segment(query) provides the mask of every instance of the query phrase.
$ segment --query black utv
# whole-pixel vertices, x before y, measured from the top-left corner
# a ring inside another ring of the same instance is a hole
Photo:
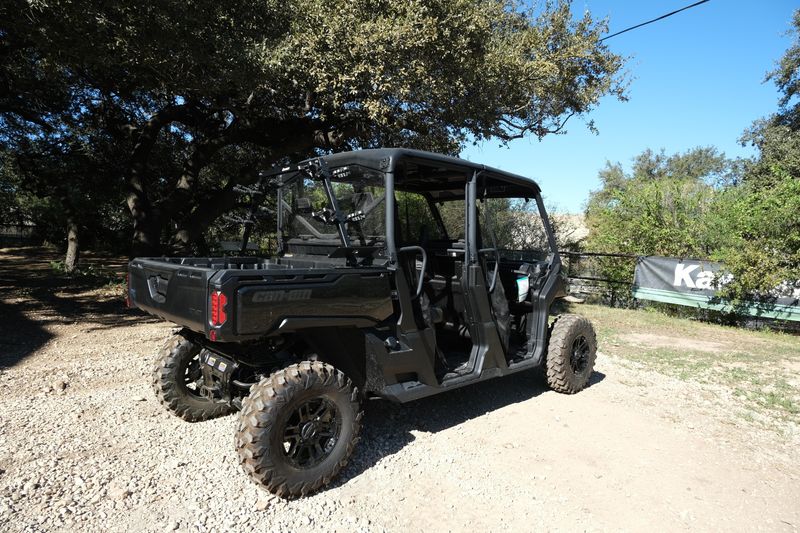
[[[233,257],[135,258],[129,265],[129,299],[131,304],[183,327],[160,353],[152,376],[156,395],[169,411],[191,422],[240,411],[235,444],[242,467],[254,480],[282,498],[305,495],[329,483],[345,465],[358,439],[364,399],[375,397],[404,402],[543,365],[551,389],[572,394],[586,386],[595,361],[596,337],[590,322],[576,315],[549,316],[554,300],[565,296],[559,252],[536,182],[526,178],[456,158],[406,149],[376,149],[326,155],[261,175],[257,193],[273,197],[278,247],[275,257]]]

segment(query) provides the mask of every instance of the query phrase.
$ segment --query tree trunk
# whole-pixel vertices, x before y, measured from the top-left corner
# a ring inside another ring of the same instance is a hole
[[[208,247],[203,236],[213,222],[222,214],[232,209],[236,205],[237,195],[232,190],[232,183],[211,197],[198,203],[197,208],[180,222],[178,228],[173,235],[171,245],[173,252],[182,255],[191,252],[193,245]]]
[[[219,150],[231,144],[249,142],[270,148],[276,161],[285,155],[297,153],[309,153],[314,146],[328,147],[330,143],[327,134],[317,129],[318,125],[305,118],[295,118],[284,120],[269,120],[256,123],[238,120],[224,132],[192,143],[192,155],[185,161],[183,172],[171,195],[160,201],[150,201],[147,192],[147,172],[146,163],[158,133],[164,125],[176,120],[181,120],[188,123],[183,115],[192,112],[183,106],[175,106],[156,113],[142,129],[132,155],[128,179],[128,206],[134,219],[133,256],[154,255],[162,252],[161,241],[161,229],[174,221],[177,226],[169,245],[170,253],[182,255],[191,252],[192,247],[204,241],[203,234],[218,216],[234,207],[236,196],[227,186],[211,200],[198,201],[195,190],[199,175]]]
[[[179,255],[188,255],[193,253],[193,247],[208,249],[203,234],[213,220],[208,221],[192,212],[198,203],[195,194],[195,187],[201,171],[207,166],[212,158],[219,150],[232,143],[233,139],[221,136],[216,138],[198,143],[189,157],[185,160],[182,174],[170,196],[158,204],[167,218],[176,222],[178,226],[172,237],[170,244],[171,253]],[[195,227],[198,219],[203,223],[202,227]],[[230,191],[226,192],[230,196]]]
[[[151,209],[138,208],[130,208],[134,219],[134,230],[131,251],[131,257],[150,257],[160,255],[161,251],[160,239],[161,233],[161,228],[159,218],[156,212]]]
[[[148,197],[146,188],[147,160],[149,156],[149,148],[153,145],[148,138],[147,144],[141,138],[132,157],[127,183],[127,204],[133,219],[133,233],[131,257],[142,256],[153,256],[158,255],[160,247],[160,226],[157,213]]]
[[[73,273],[76,269],[78,264],[80,251],[79,246],[78,226],[72,217],[67,220],[68,232],[67,240],[68,244],[65,260],[65,272],[69,274]]]
[[[127,203],[134,221],[134,232],[132,243],[131,257],[159,255],[160,250],[161,218],[159,214],[159,210],[154,207],[147,194],[148,182],[148,175],[147,164],[152,149],[162,128],[176,120],[191,118],[193,112],[190,106],[184,105],[167,106],[151,116],[141,129],[132,152],[127,177]]]
[[[162,205],[173,206],[175,201],[189,201],[200,172],[220,149],[237,142],[252,142],[259,141],[264,147],[273,144],[280,148],[271,148],[272,163],[279,161],[285,156],[296,154],[310,155],[312,149],[318,136],[315,131],[308,132],[309,125],[304,121],[287,121],[280,127],[272,127],[270,133],[278,132],[287,139],[281,138],[279,142],[260,130],[253,129],[245,124],[239,124],[239,129],[230,135],[212,139],[197,147],[185,165],[183,174],[172,196]],[[182,206],[170,207],[171,211],[183,215],[176,220],[177,228],[171,238],[170,248],[173,254],[184,255],[192,252],[192,248],[205,249],[209,248],[204,236],[211,225],[222,215],[235,207],[238,196],[233,190],[234,184],[249,185],[258,182],[258,175],[255,171],[238,177],[216,193],[202,200],[193,199],[192,203]],[[289,136],[296,129],[297,135]]]

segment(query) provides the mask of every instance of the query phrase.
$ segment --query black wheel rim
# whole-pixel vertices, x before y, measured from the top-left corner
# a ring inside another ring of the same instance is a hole
[[[200,356],[197,355],[188,361],[184,372],[183,385],[187,392],[193,396],[202,397],[201,388],[203,384],[203,378],[200,363]]]
[[[295,408],[287,420],[283,430],[283,440],[284,454],[290,464],[298,468],[307,469],[319,465],[331,454],[339,437],[341,426],[341,415],[335,404],[327,398],[317,397],[305,401]]]
[[[570,359],[570,365],[574,373],[580,374],[585,371],[588,365],[590,346],[588,341],[584,335],[579,336],[573,341]]]

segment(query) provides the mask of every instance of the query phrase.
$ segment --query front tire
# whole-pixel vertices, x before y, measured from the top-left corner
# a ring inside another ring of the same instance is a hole
[[[573,394],[585,388],[592,373],[596,357],[597,344],[595,332],[591,323],[588,319],[577,315],[566,314],[557,318],[551,330],[547,356],[547,382],[552,389],[558,392],[569,394]]]
[[[253,480],[280,497],[289,498],[307,495],[330,483],[347,463],[358,440],[362,415],[357,389],[344,374],[330,365],[320,362],[304,361],[275,372],[252,387],[248,398],[244,400],[236,436],[236,447],[242,468]]]
[[[158,356],[152,376],[152,385],[157,398],[166,409],[175,415],[189,422],[197,422],[230,414],[235,410],[226,403],[218,402],[204,397],[200,392],[201,375],[199,358],[201,347],[179,335],[174,335],[164,346]]]

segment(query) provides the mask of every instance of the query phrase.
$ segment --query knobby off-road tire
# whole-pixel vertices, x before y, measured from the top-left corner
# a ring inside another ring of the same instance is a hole
[[[246,474],[271,492],[283,498],[291,498],[309,494],[328,484],[346,464],[358,440],[362,415],[358,391],[344,374],[330,365],[320,362],[305,361],[284,368],[263,379],[251,388],[249,397],[244,400],[235,441],[240,463]]]
[[[167,342],[160,352],[155,365],[152,377],[152,383],[156,396],[160,402],[168,411],[185,420],[191,422],[203,421],[232,413],[234,409],[226,403],[215,402],[201,395],[199,389],[195,388],[195,383],[201,378],[199,356],[202,348],[179,335],[174,335]]]
[[[547,356],[547,382],[552,389],[558,392],[572,394],[584,389],[592,373],[596,357],[597,342],[595,333],[591,322],[586,318],[576,315],[567,314],[559,316],[553,325],[550,337]]]

